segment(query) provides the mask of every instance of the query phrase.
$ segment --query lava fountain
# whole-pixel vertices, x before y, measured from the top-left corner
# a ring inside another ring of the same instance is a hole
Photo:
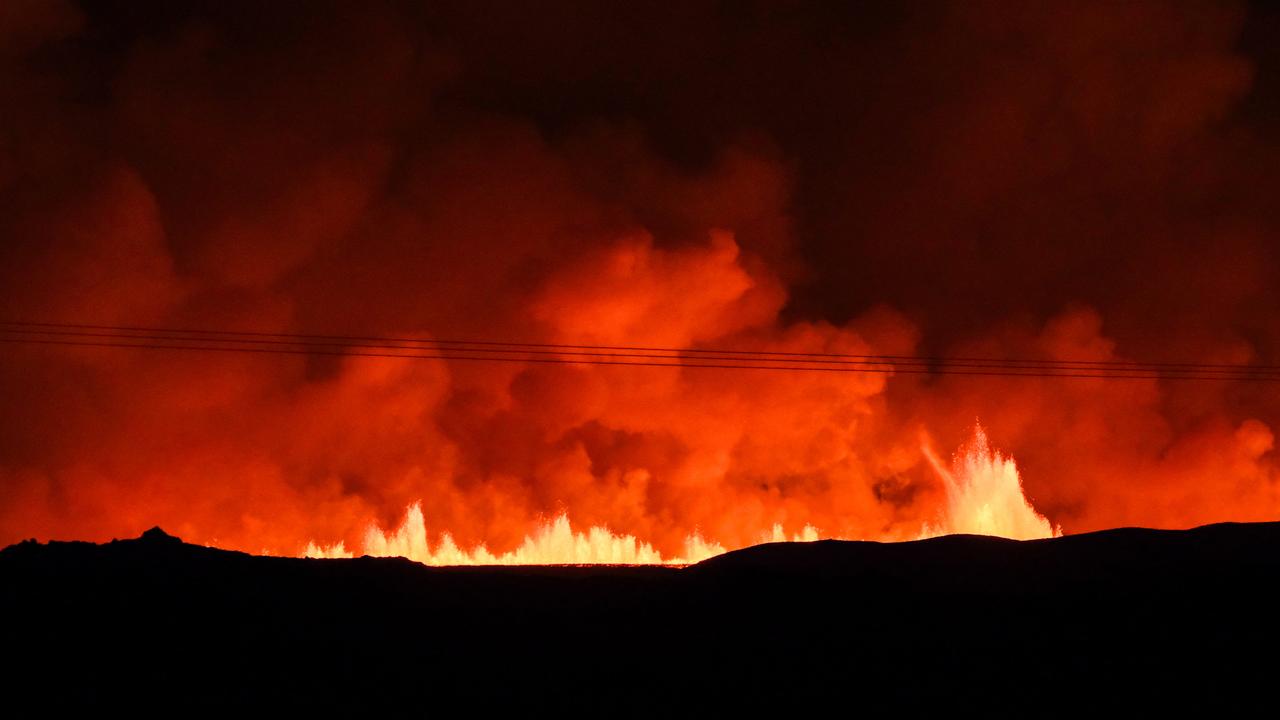
[[[482,545],[467,550],[458,546],[449,532],[444,532],[433,546],[428,539],[429,529],[420,502],[408,507],[403,521],[395,528],[385,530],[373,524],[366,529],[362,553],[379,557],[403,557],[428,565],[573,565],[596,564],[621,565],[688,565],[726,552],[726,548],[695,531],[686,538],[682,555],[665,557],[651,545],[633,536],[597,526],[576,532],[564,513],[543,523],[514,550],[495,554]],[[959,533],[985,534],[1022,540],[1058,536],[1061,532],[1035,510],[1025,496],[1014,460],[991,448],[984,428],[976,424],[971,439],[957,452],[950,468],[945,467],[926,442],[921,446],[926,457],[945,483],[948,501],[938,525],[927,524],[920,537]],[[759,538],[759,542],[806,542],[820,539],[820,530],[808,524],[798,533],[788,536],[779,523]],[[350,558],[354,555],[342,542],[327,547],[310,542],[303,554],[310,558]]]
[[[987,434],[980,424],[975,424],[973,435],[955,454],[950,468],[946,467],[927,442],[922,443],[922,451],[944,483],[948,495],[943,518],[938,525],[927,524],[921,537],[931,537],[946,534],[976,534],[1018,539],[1034,539],[1061,536],[1061,530],[1055,527],[1031,505],[1023,490],[1020,474],[1013,459],[991,448]]]

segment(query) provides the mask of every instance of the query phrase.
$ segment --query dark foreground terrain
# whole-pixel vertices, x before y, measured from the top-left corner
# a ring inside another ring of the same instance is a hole
[[[1280,701],[1280,523],[1215,525],[1188,531],[1120,530],[1027,543],[964,535],[903,544],[836,542],[763,545],[722,556],[689,568],[429,568],[401,559],[311,560],[268,558],[187,545],[154,529],[138,539],[105,544],[27,542],[0,550],[0,597],[6,665],[1,682],[7,706],[157,709],[180,716],[208,708],[377,711],[396,707],[396,714],[478,716],[491,710],[658,717],[772,712],[788,718],[810,710],[845,716],[948,710],[1021,716],[1174,710],[1255,711]]]

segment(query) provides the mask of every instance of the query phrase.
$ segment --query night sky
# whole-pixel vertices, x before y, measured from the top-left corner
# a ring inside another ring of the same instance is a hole
[[[6,0],[0,13],[0,321],[522,342],[1047,361],[1280,365],[1280,12],[1263,4],[1106,2],[99,2]],[[1016,461],[1030,505],[1065,533],[1125,525],[1172,527],[1280,516],[1280,469],[1273,449],[1280,399],[1275,382],[736,371],[114,349],[6,343],[0,350],[0,544],[28,537],[104,540],[159,525],[194,542],[297,555],[309,541],[358,548],[369,523],[391,528],[418,502],[430,533],[506,551],[550,516],[628,534],[674,555],[692,532],[729,548],[755,542],[772,527],[864,539],[910,539],[939,524],[949,490],[929,454],[947,459],[982,424],[993,448]]]

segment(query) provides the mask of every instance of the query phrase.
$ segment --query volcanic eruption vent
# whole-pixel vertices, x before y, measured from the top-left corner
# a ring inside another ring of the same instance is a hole
[[[1036,511],[1024,494],[1020,476],[1014,460],[991,448],[986,432],[981,425],[975,423],[973,435],[955,454],[949,470],[934,452],[927,441],[921,445],[923,452],[944,482],[947,494],[947,502],[939,525],[926,524],[922,537],[961,533],[987,535],[1016,539],[1031,539],[1061,536],[1061,529],[1053,527],[1045,517]]]

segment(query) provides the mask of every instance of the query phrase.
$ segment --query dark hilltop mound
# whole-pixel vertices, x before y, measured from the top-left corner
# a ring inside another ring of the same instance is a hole
[[[40,707],[153,708],[179,714],[212,707],[373,710],[402,707],[418,714],[525,710],[639,716],[777,712],[792,714],[829,707],[843,714],[961,709],[1021,717],[1084,711],[1234,710],[1274,700],[1280,632],[1280,523],[1215,525],[1184,531],[1122,529],[1050,540],[1019,542],[976,536],[953,536],[909,543],[835,542],[768,544],[730,553],[685,569],[612,567],[430,568],[402,559],[311,560],[261,557],[185,544],[154,527],[137,539],[102,544],[25,541],[0,551],[0,601],[6,622],[5,697]]]

